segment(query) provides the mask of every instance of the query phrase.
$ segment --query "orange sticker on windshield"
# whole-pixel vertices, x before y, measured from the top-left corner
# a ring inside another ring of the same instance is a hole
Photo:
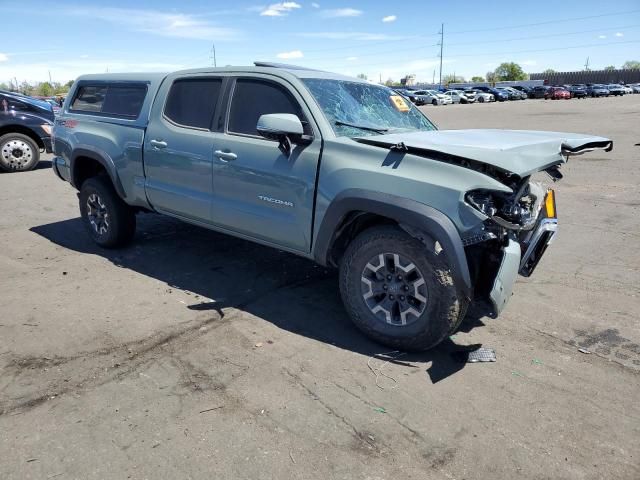
[[[397,110],[401,112],[406,112],[410,110],[409,106],[406,102],[401,96],[397,95],[391,95],[390,98],[392,104]]]

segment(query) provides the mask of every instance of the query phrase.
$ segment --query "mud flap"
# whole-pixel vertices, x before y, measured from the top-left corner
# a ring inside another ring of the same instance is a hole
[[[503,250],[504,255],[489,296],[495,312],[495,315],[498,316],[506,305],[512,294],[513,286],[517,277],[520,264],[521,254],[520,244],[513,240],[509,240],[509,243]]]

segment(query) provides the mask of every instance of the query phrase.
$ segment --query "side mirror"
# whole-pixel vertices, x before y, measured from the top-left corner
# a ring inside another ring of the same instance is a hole
[[[303,140],[307,140],[304,135],[304,129],[300,120],[295,114],[267,114],[261,115],[257,123],[256,129],[260,135],[268,139],[279,141],[279,147],[283,154],[289,156],[291,152],[292,143],[304,143]]]
[[[278,140],[283,136],[289,136],[293,137],[302,135],[304,132],[302,123],[296,115],[290,114],[266,114],[260,116],[256,127],[259,134],[265,138]]]

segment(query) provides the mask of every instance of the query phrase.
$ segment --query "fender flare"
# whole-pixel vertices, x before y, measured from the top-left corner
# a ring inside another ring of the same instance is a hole
[[[107,153],[93,147],[87,146],[74,148],[70,161],[71,183],[76,189],[80,190],[80,185],[77,185],[76,178],[76,162],[79,157],[87,157],[99,163],[104,167],[112,182],[116,191],[121,198],[125,199],[126,195],[123,187],[121,183],[114,163],[110,156]]]
[[[416,238],[416,233],[423,233],[435,241],[439,242],[450,263],[452,276],[461,292],[469,299],[473,298],[473,290],[467,258],[461,238],[453,222],[439,210],[416,201],[390,194],[360,189],[347,189],[336,196],[329,206],[323,218],[314,243],[313,255],[316,262],[326,266],[329,262],[329,256],[335,237],[336,231],[349,213],[357,211],[379,215],[394,220],[406,231]]]

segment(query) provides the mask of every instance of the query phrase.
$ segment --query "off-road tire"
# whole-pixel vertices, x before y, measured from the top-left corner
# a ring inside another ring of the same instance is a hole
[[[444,251],[433,252],[425,245],[397,227],[391,226],[380,226],[366,230],[356,237],[348,246],[341,260],[339,277],[340,291],[346,310],[354,324],[370,338],[391,348],[408,351],[422,351],[432,348],[441,342],[457,328],[465,315],[468,302],[458,292],[452,276],[450,267]],[[362,284],[363,273],[371,259],[381,254],[397,254],[415,264],[425,282],[427,295],[426,305],[420,315],[405,325],[390,324],[373,313],[363,297]]]
[[[96,244],[104,248],[114,248],[126,245],[132,240],[135,234],[136,224],[135,212],[119,197],[110,180],[107,176],[101,175],[87,179],[82,183],[79,196],[79,206],[83,222],[87,231]],[[100,210],[104,210],[101,220],[106,220],[106,227],[98,229],[95,224],[102,225],[102,221],[98,221],[94,213],[98,205]]]
[[[29,171],[36,167],[40,158],[40,148],[34,140],[26,135],[18,133],[9,133],[0,137],[0,171],[9,172]],[[13,143],[16,150],[22,152],[18,158],[11,153]]]

